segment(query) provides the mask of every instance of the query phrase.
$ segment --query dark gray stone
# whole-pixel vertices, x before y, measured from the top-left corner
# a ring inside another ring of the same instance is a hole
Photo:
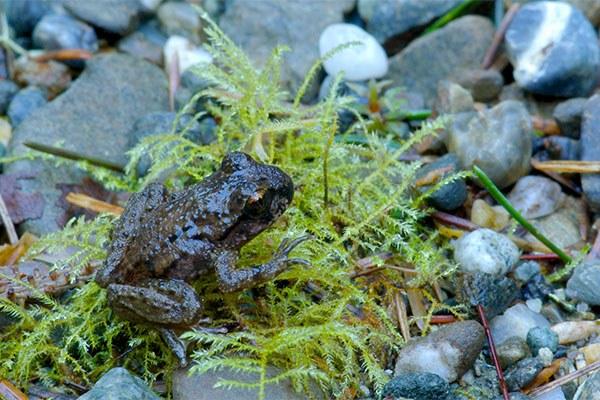
[[[600,65],[600,50],[598,46],[598,37],[594,28],[581,11],[564,2],[539,1],[523,5],[511,23],[505,35],[505,46],[508,56],[514,67],[513,75],[519,86],[534,93],[553,96],[572,97],[589,95],[597,85]]]
[[[558,334],[546,327],[535,327],[530,329],[527,335],[526,341],[529,348],[534,356],[536,356],[541,348],[546,347],[550,349],[554,353],[558,348]]]
[[[46,92],[39,88],[32,85],[21,90],[14,96],[7,109],[7,115],[14,130],[15,128],[37,109],[41,107],[47,103]]]
[[[532,277],[529,281],[522,289],[523,298],[526,300],[537,298],[541,299],[542,301],[546,299],[549,294],[552,293],[553,289],[552,287],[545,277],[540,273],[538,273]]]
[[[491,69],[483,70],[472,70],[461,73],[457,79],[457,82],[464,88],[470,91],[475,101],[480,102],[489,102],[497,98],[501,91],[504,85],[504,80],[502,75],[499,71]]]
[[[467,198],[467,194],[466,185],[463,179],[457,179],[444,185],[430,195],[426,201],[434,207],[444,210],[453,210],[461,206]],[[422,167],[415,175],[416,180],[420,179],[432,171],[439,168],[446,168],[451,167],[454,171],[446,172],[440,175],[439,181],[460,170],[457,157],[453,153],[449,153]],[[432,188],[433,184],[419,187],[415,189],[420,193],[425,193]]]
[[[7,110],[9,105],[13,98],[19,90],[19,86],[12,81],[7,79],[2,79],[4,80],[0,80],[0,115],[4,115]]]
[[[322,31],[330,24],[343,22],[344,14],[354,7],[354,0],[300,2],[293,0],[265,0],[259,1],[231,0],[219,23],[224,32],[239,46],[244,49],[245,53],[256,66],[263,66],[268,59],[273,47],[280,45],[287,45],[292,51],[283,53],[284,62],[280,69],[282,88],[288,91],[291,97],[295,96],[307,73],[319,57],[318,40]],[[311,99],[318,93],[317,79],[310,87],[305,96],[305,102]]]
[[[496,346],[496,351],[501,368],[504,370],[513,365],[517,362],[531,355],[531,353],[526,341],[519,337],[515,336],[509,338]]]
[[[16,36],[27,36],[31,33],[38,22],[43,16],[52,12],[51,2],[48,0],[2,0],[2,7],[6,15],[9,25],[14,29]]]
[[[472,315],[478,315],[477,310],[477,305],[483,306],[486,317],[490,319],[504,312],[519,295],[519,289],[516,283],[511,279],[482,272],[475,273],[462,273],[457,276],[456,281],[456,291],[457,301],[466,305],[470,308]]]
[[[518,362],[511,370],[509,370],[505,375],[505,379],[508,390],[512,391],[516,391],[526,386],[543,368],[543,364],[539,359],[532,357],[528,357]]]
[[[94,53],[98,50],[98,45],[96,33],[92,27],[67,15],[46,15],[37,24],[33,32],[33,43],[35,47],[47,50],[64,49],[72,48],[85,50]]]
[[[600,161],[600,94],[596,94],[589,99],[585,106],[582,117],[581,134],[580,143],[581,141],[581,161]],[[600,212],[600,173],[588,174],[581,174],[581,181],[586,200],[591,210],[595,212]]]
[[[19,154],[25,150],[22,141],[30,140],[52,145],[63,139],[65,148],[123,164],[127,161],[125,153],[128,143],[127,134],[140,116],[153,111],[168,110],[167,80],[162,70],[150,62],[122,54],[106,54],[87,61],[85,70],[67,91],[33,113],[14,131],[8,150],[11,155]],[[69,163],[55,169],[54,163],[23,160],[5,166],[5,172],[24,170],[37,171],[37,178],[21,181],[22,190],[29,194],[40,191],[44,197],[44,214],[41,219],[25,221],[21,225],[21,229],[39,235],[55,231],[59,228],[56,220],[65,211],[56,204],[61,192],[55,185],[59,183],[79,184],[84,173]]]
[[[92,1],[70,0],[62,0],[65,8],[76,17],[104,31],[119,35],[124,36],[134,31],[137,27],[139,23],[139,17],[143,9],[140,3],[136,0],[96,0]]]
[[[118,367],[110,370],[101,378],[96,383],[92,389],[77,399],[79,400],[161,400],[161,397],[156,394],[139,378],[131,374],[124,368]]]
[[[591,305],[600,305],[600,260],[596,259],[586,260],[576,267],[572,275],[567,282],[567,295],[580,301],[586,302]]]
[[[169,1],[160,5],[157,11],[157,16],[160,23],[161,30],[168,36],[176,35],[185,37],[197,45],[202,43],[204,36],[202,29],[202,25],[200,17],[198,13],[192,5],[184,2]]]
[[[495,30],[494,26],[489,19],[479,16],[465,16],[450,23],[444,27],[417,39],[399,53],[389,59],[389,71],[387,77],[393,80],[396,85],[405,87],[410,91],[422,92],[425,96],[427,106],[433,105],[436,96],[437,82],[443,79],[453,80],[464,70],[478,68],[492,40]]]
[[[553,113],[553,116],[559,127],[562,135],[568,137],[575,139],[580,139],[581,123],[581,118],[586,103],[588,99],[586,98],[573,98],[560,103],[556,106]]]
[[[454,399],[453,393],[450,389],[449,384],[436,374],[424,372],[413,372],[394,376],[391,380],[387,382],[382,391],[382,396],[384,397],[392,395],[396,398],[400,397],[423,400],[445,400]]]

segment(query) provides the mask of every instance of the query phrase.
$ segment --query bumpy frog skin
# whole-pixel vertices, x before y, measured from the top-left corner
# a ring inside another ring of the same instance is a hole
[[[214,268],[220,289],[225,292],[239,291],[272,279],[291,265],[309,263],[300,259],[288,259],[289,251],[309,237],[304,237],[282,243],[270,262],[253,267],[236,270],[234,265],[240,249],[279,218],[291,203],[293,196],[293,184],[290,177],[278,168],[258,163],[247,154],[236,152],[226,156],[218,170],[202,181],[183,190],[169,195],[165,186],[158,183],[151,184],[130,198],[115,228],[105,263],[95,277],[96,283],[107,290],[107,303],[121,318],[161,328],[168,342],[173,341],[173,334],[165,331],[179,327],[188,327],[198,322],[202,309],[203,302],[188,282],[192,282]],[[179,358],[185,358],[181,349],[173,350]]]

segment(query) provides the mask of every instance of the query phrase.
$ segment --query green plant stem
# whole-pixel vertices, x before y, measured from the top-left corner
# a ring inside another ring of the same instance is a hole
[[[480,0],[466,0],[451,10],[423,31],[421,37],[433,31],[442,27],[455,19],[456,19],[465,14],[469,9],[472,6]]]
[[[22,144],[32,149],[36,150],[64,158],[77,161],[87,161],[89,164],[109,169],[117,172],[124,173],[126,168],[123,165],[107,160],[81,154],[77,152],[51,146],[35,142],[26,141]]]
[[[476,165],[472,168],[480,181],[496,201],[506,209],[512,217],[516,220],[532,234],[557,255],[566,263],[570,263],[572,259],[543,235],[539,232],[516,210],[512,206],[506,198],[481,169]]]

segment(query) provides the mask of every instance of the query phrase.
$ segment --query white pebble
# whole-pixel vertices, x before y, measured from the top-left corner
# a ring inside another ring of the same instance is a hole
[[[527,334],[530,329],[537,326],[544,327],[550,327],[550,322],[544,316],[529,309],[525,304],[518,303],[509,308],[501,315],[494,318],[490,321],[490,330],[492,334],[495,345],[499,345],[510,337],[517,336],[526,341]]]
[[[553,354],[551,350],[547,347],[543,347],[538,350],[538,353],[537,358],[541,361],[542,361],[544,367],[547,367],[551,365],[553,360]]]
[[[208,63],[212,63],[213,60],[211,55],[203,47],[195,45],[185,37],[173,35],[166,42],[163,49],[165,65],[165,69],[168,74],[171,69],[173,61],[176,53],[178,58],[179,70],[181,73],[190,67],[203,62]]]
[[[319,40],[319,50],[322,57],[332,50],[343,44],[356,41],[362,42],[362,45],[356,45],[342,50],[325,60],[323,64],[326,71],[329,75],[335,75],[339,72],[344,71],[344,79],[351,81],[361,81],[370,79],[383,77],[388,71],[388,65],[387,56],[384,50],[374,37],[356,25],[343,23],[329,25],[322,33]]]
[[[483,272],[499,276],[504,275],[512,269],[519,260],[519,251],[516,245],[506,237],[495,232],[489,229],[479,229],[463,236],[455,242],[454,258],[463,271],[472,272]]]

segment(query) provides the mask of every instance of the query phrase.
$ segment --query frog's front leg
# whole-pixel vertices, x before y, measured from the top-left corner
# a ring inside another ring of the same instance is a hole
[[[220,253],[216,256],[215,265],[216,276],[218,281],[219,287],[223,292],[234,292],[250,288],[258,284],[271,280],[292,265],[299,264],[310,266],[310,263],[301,259],[288,259],[289,253],[299,244],[313,237],[309,236],[304,236],[291,241],[286,238],[281,244],[269,262],[261,265],[240,269],[235,269],[235,262],[237,261],[238,255],[236,251],[227,250]]]

